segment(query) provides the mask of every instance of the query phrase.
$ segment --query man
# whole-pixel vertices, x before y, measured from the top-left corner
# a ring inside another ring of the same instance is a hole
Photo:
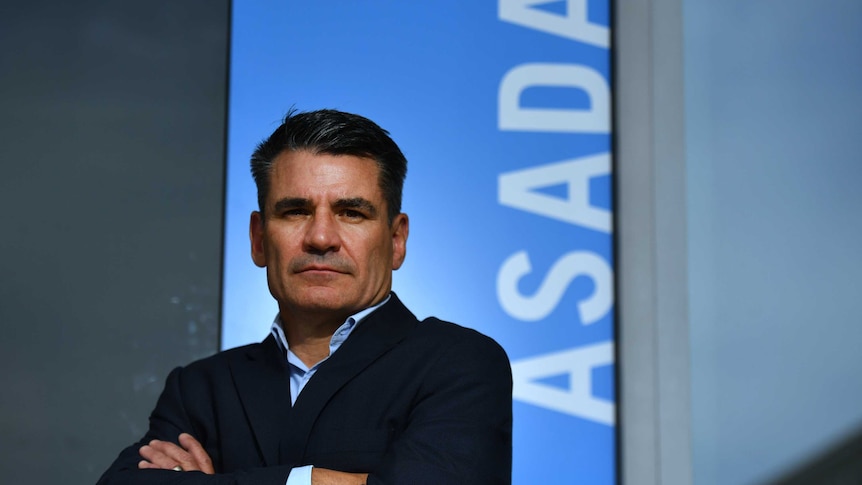
[[[98,483],[103,484],[274,484],[502,484],[511,482],[511,373],[505,353],[494,341],[472,330],[432,318],[419,322],[391,291],[392,274],[404,261],[409,228],[408,216],[399,211],[407,161],[386,131],[361,116],[330,110],[288,114],[283,124],[252,154],[252,171],[258,190],[259,211],[251,214],[250,231],[252,260],[267,271],[269,289],[280,309],[269,337],[261,343],[229,350],[172,371],[150,420],[150,428],[141,441],[124,450]]]

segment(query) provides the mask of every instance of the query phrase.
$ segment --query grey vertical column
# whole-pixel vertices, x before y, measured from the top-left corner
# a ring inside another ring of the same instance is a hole
[[[221,0],[97,2],[89,1],[34,0],[26,2],[5,2],[0,10],[0,321],[0,480],[3,485],[93,484],[123,448],[141,437],[169,369],[217,351],[221,251],[225,115],[229,1]]]
[[[682,54],[682,10],[680,0],[643,0],[615,2],[615,155],[618,279],[621,452],[622,483],[626,485],[679,485],[691,483],[689,346],[688,333],[685,207],[685,186]]]

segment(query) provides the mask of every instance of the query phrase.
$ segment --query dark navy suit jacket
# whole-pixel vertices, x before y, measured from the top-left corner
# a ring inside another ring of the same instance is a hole
[[[421,322],[393,295],[389,302],[367,317],[336,352],[324,362],[291,407],[287,363],[272,335],[261,343],[229,350],[172,371],[150,419],[150,428],[142,440],[123,451],[98,484],[190,484],[283,485],[292,467],[310,464],[341,471],[370,473],[367,484],[509,484],[511,480],[512,427],[511,371],[505,352],[492,340],[472,330],[432,318]],[[176,441],[182,431],[197,437],[213,460],[217,475],[159,470],[137,470],[139,447],[153,439]]]

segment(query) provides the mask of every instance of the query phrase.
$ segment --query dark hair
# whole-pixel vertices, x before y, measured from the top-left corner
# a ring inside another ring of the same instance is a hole
[[[401,211],[402,190],[407,168],[407,160],[386,131],[370,120],[361,116],[330,109],[298,113],[292,108],[286,115],[281,125],[265,140],[258,145],[251,158],[251,171],[257,187],[259,210],[263,213],[270,186],[270,179],[274,158],[286,151],[309,151],[315,154],[348,155],[373,159],[377,164],[379,171],[379,185],[386,201],[390,224]]]

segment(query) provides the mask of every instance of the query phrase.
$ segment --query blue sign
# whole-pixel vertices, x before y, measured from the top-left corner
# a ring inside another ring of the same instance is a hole
[[[247,233],[250,212],[256,209],[256,193],[247,163],[257,143],[272,132],[291,105],[301,110],[332,108],[364,115],[390,131],[409,161],[403,208],[412,220],[407,259],[394,278],[394,291],[421,318],[432,315],[474,328],[496,339],[509,353],[514,375],[514,484],[612,484],[616,482],[614,318],[611,203],[609,6],[607,0],[465,2],[450,0],[430,2],[358,1],[234,1],[231,56],[222,348],[263,340],[278,309],[267,288],[265,273],[251,263]]]

